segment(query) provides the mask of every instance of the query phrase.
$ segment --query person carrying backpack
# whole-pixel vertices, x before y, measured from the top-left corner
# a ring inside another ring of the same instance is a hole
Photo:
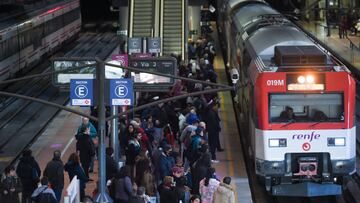
[[[31,196],[31,200],[36,203],[56,203],[58,202],[56,198],[55,194],[53,190],[49,185],[48,178],[44,176],[44,177],[41,178],[41,186],[36,189],[32,194]]]
[[[38,164],[32,155],[32,151],[29,149],[25,149],[22,154],[22,156],[16,170],[16,172],[21,181],[23,187],[22,196],[22,203],[30,203],[31,201],[30,199],[31,195],[36,188],[39,181],[40,176],[41,172],[40,168]]]

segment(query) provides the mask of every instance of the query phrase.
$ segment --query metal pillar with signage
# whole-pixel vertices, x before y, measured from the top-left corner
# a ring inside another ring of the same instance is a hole
[[[97,68],[96,73],[96,77],[98,81],[98,126],[100,138],[99,147],[99,173],[99,191],[95,199],[95,202],[102,203],[109,203],[113,202],[109,195],[107,194],[106,189],[106,165],[105,142],[105,129],[106,123],[105,125],[106,119],[105,121],[106,116],[105,101],[105,95],[103,94],[105,91],[105,65],[103,61],[97,60],[98,65]]]

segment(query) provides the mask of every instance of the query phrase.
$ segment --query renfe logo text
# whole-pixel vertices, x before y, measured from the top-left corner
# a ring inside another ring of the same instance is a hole
[[[312,142],[310,141],[318,139],[320,138],[320,134],[315,133],[315,131],[314,131],[310,134],[294,134],[292,137],[293,140],[297,139],[300,140],[309,140],[309,142]]]

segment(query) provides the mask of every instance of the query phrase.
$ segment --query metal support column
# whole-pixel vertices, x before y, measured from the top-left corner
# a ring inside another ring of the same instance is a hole
[[[329,0],[326,0],[325,3],[326,21],[327,33],[327,37],[330,37],[331,35],[330,31],[331,27],[330,29],[329,19],[330,15],[329,17]]]
[[[99,164],[99,178],[98,176],[99,182],[98,188],[99,193],[97,195],[95,199],[95,202],[100,203],[111,203],[113,202],[109,195],[106,192],[106,166],[105,143],[105,124],[106,120],[105,119],[106,115],[105,110],[106,112],[105,105],[105,95],[102,93],[105,92],[105,64],[102,60],[97,59],[98,66],[97,67],[96,74],[97,72],[97,78],[99,82],[98,87],[98,127],[100,134],[99,147],[99,158],[98,156]]]
[[[118,136],[118,117],[114,117],[116,118],[112,119],[111,126],[111,139],[112,147],[114,150],[114,157],[113,157],[116,163],[118,163],[119,162],[120,148]],[[112,112],[111,113],[113,116],[118,115],[118,107],[116,106],[112,106],[111,109]]]

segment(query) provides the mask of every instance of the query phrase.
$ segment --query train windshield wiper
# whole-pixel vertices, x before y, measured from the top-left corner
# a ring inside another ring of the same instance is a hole
[[[319,121],[317,122],[316,122],[310,125],[309,127],[312,127],[317,125],[323,121]]]
[[[281,128],[285,127],[293,123],[295,123],[295,119],[290,119],[288,122],[281,126]]]

